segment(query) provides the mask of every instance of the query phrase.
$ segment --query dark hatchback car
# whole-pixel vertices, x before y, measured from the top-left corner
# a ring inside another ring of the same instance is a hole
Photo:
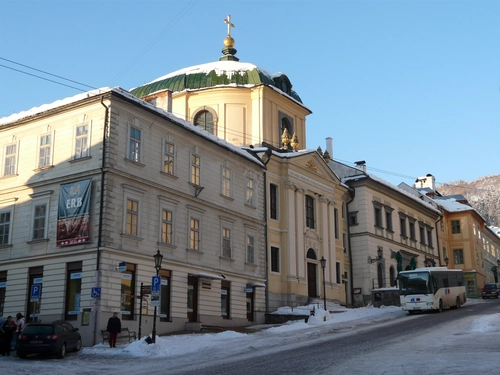
[[[30,354],[54,354],[59,358],[63,358],[68,350],[79,351],[82,346],[81,336],[77,328],[73,327],[68,321],[56,321],[52,323],[36,323],[28,324],[22,331],[18,339],[16,347],[17,355],[21,358],[25,358]]]
[[[487,283],[489,284],[485,284],[484,288],[482,290],[482,297],[483,299],[490,298],[498,298],[500,294],[500,290],[499,289],[498,284],[494,283]]]

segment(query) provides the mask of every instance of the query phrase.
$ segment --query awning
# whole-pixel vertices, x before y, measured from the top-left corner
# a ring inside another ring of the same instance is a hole
[[[258,283],[257,282],[253,283],[249,283],[248,285],[254,287],[264,287],[265,289],[266,285],[262,283]]]
[[[215,279],[222,280],[226,278],[221,275],[217,275],[208,273],[199,272],[197,273],[189,273],[189,275],[195,277],[200,278],[211,279]]]

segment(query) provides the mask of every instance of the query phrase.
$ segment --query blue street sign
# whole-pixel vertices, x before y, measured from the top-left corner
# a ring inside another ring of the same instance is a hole
[[[152,280],[151,289],[152,292],[157,292],[159,293],[161,289],[161,277],[159,276],[152,276]]]
[[[41,285],[39,284],[34,284],[36,285],[32,285],[31,290],[30,298],[30,302],[36,302],[40,299],[41,293]]]
[[[101,296],[101,288],[94,287],[92,288],[91,297],[94,298],[100,298]]]

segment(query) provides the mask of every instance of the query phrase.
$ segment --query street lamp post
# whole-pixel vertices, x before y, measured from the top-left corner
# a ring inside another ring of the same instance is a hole
[[[325,274],[326,260],[322,255],[322,259],[321,257],[320,261],[323,273],[323,291],[324,303],[324,307],[325,311],[327,311],[326,302],[326,287]]]
[[[162,262],[163,256],[158,249],[156,254],[153,256],[154,258],[156,272],[156,276],[158,276],[160,271]],[[155,343],[156,337],[156,324],[157,306],[155,306],[154,309],[153,329],[152,334],[152,342]]]

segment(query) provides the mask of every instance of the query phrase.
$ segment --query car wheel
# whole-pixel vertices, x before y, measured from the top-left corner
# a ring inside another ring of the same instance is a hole
[[[64,358],[64,357],[66,353],[66,345],[67,344],[63,343],[61,348],[58,354],[57,353],[57,357],[61,359]]]
[[[76,352],[80,351],[82,346],[82,342],[81,339],[78,339],[77,343],[76,344],[75,350]]]
[[[27,357],[27,354],[23,352],[17,352],[17,356],[18,354],[19,358],[24,359]]]
[[[409,315],[414,315],[415,311],[411,310],[408,311]]]

